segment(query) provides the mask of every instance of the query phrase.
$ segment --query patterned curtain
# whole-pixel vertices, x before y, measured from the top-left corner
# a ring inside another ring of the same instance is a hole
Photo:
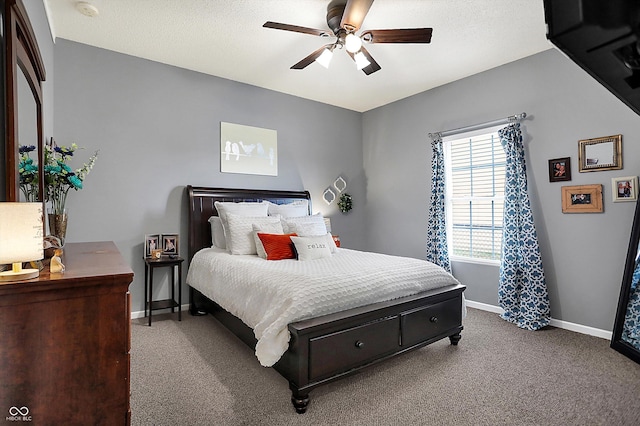
[[[505,192],[502,247],[498,296],[498,301],[504,312],[501,317],[523,329],[537,330],[549,324],[550,312],[548,294],[539,246],[527,189],[526,166],[520,124],[514,123],[500,130],[499,134],[506,156]]]
[[[427,260],[440,266],[451,273],[451,269],[448,251],[445,217],[445,177],[443,143],[441,137],[437,136],[432,142],[432,167],[431,190],[431,201],[429,209],[429,213],[426,250],[427,248]]]
[[[636,266],[633,274],[629,297],[629,302],[627,308],[622,334],[622,339],[626,341],[635,347],[640,350],[640,284],[640,261],[636,265]]]

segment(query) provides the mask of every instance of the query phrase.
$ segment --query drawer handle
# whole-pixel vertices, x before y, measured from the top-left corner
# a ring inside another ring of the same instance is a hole
[[[360,341],[356,341],[355,344],[355,346],[359,349],[363,347],[364,346],[364,342]]]
[[[435,316],[434,316],[430,318],[430,322],[435,323],[439,322],[438,321],[438,318]]]

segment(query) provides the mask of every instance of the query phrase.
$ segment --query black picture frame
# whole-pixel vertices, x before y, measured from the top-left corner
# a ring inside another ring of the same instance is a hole
[[[162,245],[163,255],[174,256],[179,256],[179,234],[162,234]]]
[[[571,181],[571,170],[570,157],[560,158],[552,159],[548,160],[549,181],[552,182]]]

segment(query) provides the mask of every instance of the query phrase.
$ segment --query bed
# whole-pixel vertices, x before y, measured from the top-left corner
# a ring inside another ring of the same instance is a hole
[[[365,304],[317,316],[306,317],[284,324],[287,342],[277,360],[266,364],[258,357],[263,365],[272,365],[289,383],[292,404],[298,413],[304,413],[308,408],[310,391],[319,386],[352,374],[390,358],[448,337],[452,345],[457,345],[461,337],[464,306],[463,295],[465,287],[453,279],[434,288],[428,287],[409,295]],[[311,214],[310,194],[306,191],[282,191],[215,188],[187,186],[188,210],[189,270],[187,282],[190,294],[190,314],[195,315],[212,314],[227,328],[253,349],[259,348],[264,336],[245,324],[253,324],[250,319],[235,317],[236,310],[227,308],[227,301],[211,294],[195,277],[202,275],[201,268],[206,256],[217,256],[216,265],[235,257],[212,247],[212,227],[208,219],[218,215],[215,202],[269,202],[280,205],[305,201]],[[277,262],[263,261],[256,256],[234,256],[243,260],[263,277],[271,275],[257,269],[271,265],[284,265],[286,261]],[[342,260],[354,255],[361,262],[365,253],[339,248],[333,257]],[[380,262],[389,260],[383,255],[370,253]],[[406,260],[409,268],[416,259],[398,258]],[[298,267],[312,262],[290,262]]]

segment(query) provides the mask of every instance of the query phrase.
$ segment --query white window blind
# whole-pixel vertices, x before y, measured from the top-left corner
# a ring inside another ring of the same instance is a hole
[[[492,261],[500,261],[503,224],[504,184],[506,158],[497,133],[497,129],[485,129],[483,134],[448,137],[444,142],[446,167],[448,174],[446,181],[446,197],[447,231],[450,254],[452,258],[462,258]]]

